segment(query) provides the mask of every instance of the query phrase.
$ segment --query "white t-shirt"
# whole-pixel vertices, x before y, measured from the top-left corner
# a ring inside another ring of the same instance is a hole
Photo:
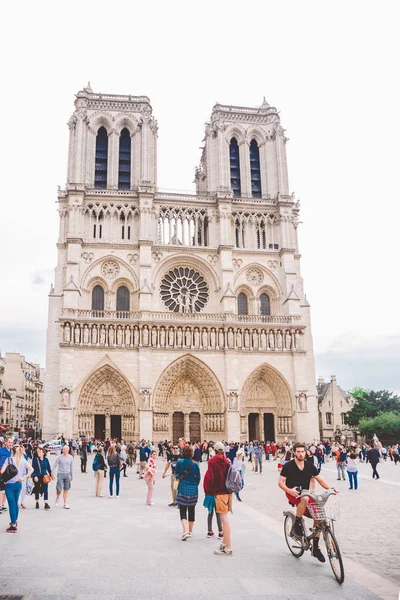
[[[18,479],[25,477],[26,473],[27,462],[25,458],[22,458],[20,462],[17,475],[5,483],[5,485],[9,484],[10,483],[14,483],[18,481]],[[11,457],[8,459],[6,459],[5,464],[15,464],[12,458]]]

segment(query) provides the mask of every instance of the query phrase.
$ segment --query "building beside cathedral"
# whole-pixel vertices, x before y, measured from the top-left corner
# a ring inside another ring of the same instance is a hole
[[[318,439],[318,407],[309,306],[303,290],[297,234],[299,204],[289,192],[284,130],[277,110],[264,101],[259,108],[214,105],[205,130],[204,147],[196,176],[196,194],[165,193],[157,188],[157,126],[148,97],[94,93],[89,85],[76,95],[75,110],[69,122],[68,183],[58,194],[60,223],[55,284],[50,291],[43,437],[48,439],[57,434],[134,439],[249,440]]]

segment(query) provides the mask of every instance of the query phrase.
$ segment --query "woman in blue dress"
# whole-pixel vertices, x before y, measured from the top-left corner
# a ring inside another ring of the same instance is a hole
[[[181,538],[183,542],[192,537],[195,518],[195,509],[198,499],[198,488],[201,478],[199,466],[193,459],[193,450],[189,445],[185,445],[182,451],[182,458],[177,461],[174,474],[179,483],[176,501],[179,507],[183,533]]]

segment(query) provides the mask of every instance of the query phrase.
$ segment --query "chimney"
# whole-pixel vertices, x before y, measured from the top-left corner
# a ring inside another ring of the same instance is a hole
[[[323,376],[322,378],[321,375],[318,379],[318,387],[324,385],[325,381]]]
[[[331,375],[331,383],[336,383],[336,375]]]

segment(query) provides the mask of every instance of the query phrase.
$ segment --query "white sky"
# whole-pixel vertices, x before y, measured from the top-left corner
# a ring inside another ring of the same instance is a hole
[[[204,128],[214,103],[260,106],[263,96],[278,109],[287,132],[290,187],[302,201],[300,240],[306,292],[311,305],[318,376],[336,374],[341,385],[347,389],[356,385],[400,390],[399,248],[398,231],[400,220],[398,180],[400,125],[398,3],[359,1],[230,1],[176,2],[96,1],[7,3],[2,9],[2,116],[0,228],[2,283],[0,290],[0,350],[24,352],[28,360],[44,363],[47,316],[47,295],[55,268],[58,225],[55,188],[66,181],[68,129],[66,124],[73,109],[74,94],[90,81],[94,92],[149,95],[159,126],[158,186],[192,190],[194,169],[199,160]]]

